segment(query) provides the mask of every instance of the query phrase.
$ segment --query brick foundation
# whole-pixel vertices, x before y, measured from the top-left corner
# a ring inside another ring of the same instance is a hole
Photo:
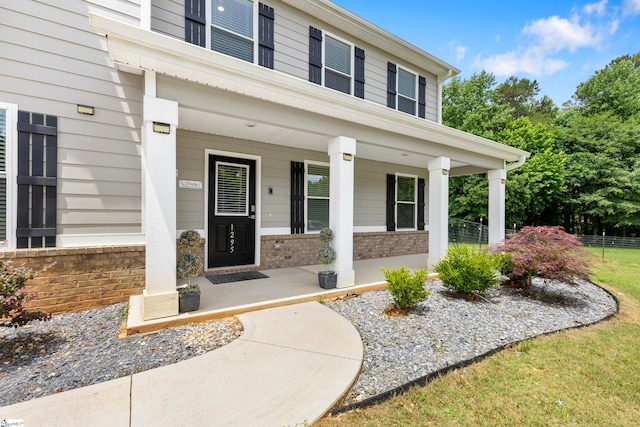
[[[11,251],[0,251],[0,259],[9,260],[16,266],[23,265],[37,271],[55,263],[26,284],[39,297],[30,303],[28,307],[52,313],[72,312],[101,307],[128,301],[130,295],[142,294],[145,286],[145,245],[123,245],[76,248],[22,249]],[[261,269],[284,268],[317,264],[317,253],[322,244],[317,234],[261,236]],[[354,260],[386,257],[428,252],[428,231],[403,232],[354,233]],[[204,259],[204,238],[195,252]],[[177,257],[187,253],[178,246]],[[248,268],[229,268],[228,271],[247,270]]]
[[[130,295],[141,294],[145,284],[145,245],[125,245],[123,246],[109,246],[74,248],[22,249],[0,252],[0,259],[9,260],[16,266],[24,265],[34,270],[41,270],[53,263],[55,264],[28,282],[27,286],[39,296],[28,307],[51,313],[72,312],[105,306],[128,301]]]

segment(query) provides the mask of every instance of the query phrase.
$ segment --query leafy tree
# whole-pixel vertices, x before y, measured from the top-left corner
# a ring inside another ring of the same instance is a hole
[[[511,117],[512,111],[510,106],[499,102],[495,89],[496,79],[493,74],[483,71],[479,74],[475,74],[468,79],[452,78],[443,89],[443,124],[464,131],[480,136],[492,139],[504,128]]]
[[[578,284],[577,279],[588,279],[590,273],[589,269],[591,254],[582,248],[582,244],[575,235],[569,234],[561,227],[552,227],[546,226],[536,227],[528,226],[523,228],[511,238],[492,248],[493,253],[505,252],[511,254],[508,274],[511,283],[531,291],[533,278],[537,275],[549,280],[555,280],[574,285]]]
[[[610,113],[625,120],[640,113],[640,51],[633,56],[627,55],[616,58],[603,69],[598,71],[585,82],[579,85],[574,96],[574,100],[584,113],[592,114]]]
[[[520,79],[512,75],[496,88],[497,101],[502,104],[509,105],[512,109],[512,118],[527,117],[534,121],[547,121],[552,119],[558,114],[558,109],[549,97],[545,96],[538,100],[537,98],[540,92],[539,86],[536,80],[531,81],[525,78]]]

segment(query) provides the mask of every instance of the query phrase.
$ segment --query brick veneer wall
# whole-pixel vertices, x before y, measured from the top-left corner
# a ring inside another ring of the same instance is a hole
[[[81,311],[128,301],[130,295],[141,294],[145,284],[145,245],[123,245],[121,246],[108,246],[72,248],[27,249],[0,252],[0,259],[11,261],[14,266],[24,265],[35,270],[41,270],[52,263],[56,263],[28,282],[27,286],[38,294],[38,298],[29,303],[29,307],[52,313]]]
[[[300,234],[296,235],[261,236],[261,269],[280,268],[318,264],[317,253],[322,244],[317,234]],[[428,252],[428,231],[401,231],[399,232],[380,232],[354,233],[354,260],[389,257]]]

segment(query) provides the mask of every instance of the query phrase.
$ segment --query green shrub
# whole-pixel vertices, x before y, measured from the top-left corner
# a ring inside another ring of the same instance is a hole
[[[16,327],[23,326],[34,320],[39,320],[43,321],[50,320],[51,315],[40,311],[30,311],[23,306],[37,297],[35,293],[30,292],[25,283],[41,271],[35,272],[31,269],[23,266],[18,267],[14,267],[10,261],[0,260],[0,327]]]
[[[409,269],[404,266],[394,269],[381,269],[388,284],[388,290],[392,297],[394,306],[405,310],[414,307],[420,302],[426,299],[431,294],[425,287],[425,282],[427,275],[427,269],[416,270],[412,276]]]
[[[462,293],[483,292],[501,283],[500,276],[501,260],[495,255],[493,255],[486,251],[478,251],[472,250],[466,247],[450,248],[445,258],[440,261],[435,267],[435,271],[440,274],[440,279],[445,287]],[[504,258],[503,262],[507,263],[509,258]]]

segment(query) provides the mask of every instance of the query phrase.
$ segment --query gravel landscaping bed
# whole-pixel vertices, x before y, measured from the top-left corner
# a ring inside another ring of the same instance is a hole
[[[241,323],[234,319],[226,319],[163,330],[157,333],[145,335],[135,335],[122,339],[117,336],[126,312],[127,304],[119,304],[110,307],[75,313],[54,315],[49,322],[35,321],[26,326],[17,329],[9,328],[0,328],[0,407],[54,393],[110,380],[184,360],[218,348],[232,341],[242,333]]]
[[[583,282],[577,287],[559,283],[547,283],[544,287],[541,278],[534,281],[534,288],[542,293],[536,298],[524,297],[518,290],[505,287],[494,288],[485,295],[486,300],[471,301],[452,295],[437,279],[426,284],[432,294],[410,314],[402,317],[392,317],[382,314],[385,307],[392,302],[388,291],[369,292],[355,297],[325,304],[352,322],[361,335],[364,346],[364,357],[363,368],[350,398],[351,403],[388,391],[440,369],[483,354],[498,347],[545,333],[595,322],[615,312],[617,307],[616,302],[606,291],[591,283]]]
[[[471,301],[453,296],[436,280],[426,284],[432,294],[410,314],[403,317],[389,317],[382,312],[392,301],[386,289],[324,304],[351,321],[359,331],[364,344],[364,366],[351,397],[353,403],[392,389],[440,369],[485,353],[502,345],[545,333],[598,321],[616,311],[616,301],[598,286],[585,282],[576,287],[555,283],[546,284],[540,298],[523,297],[517,290],[502,287],[491,290],[485,296],[486,300]],[[77,313],[54,315],[50,322],[33,322],[28,326],[16,329],[0,328],[0,407],[54,393],[113,379],[184,360],[218,348],[232,341],[242,333],[241,324],[233,318],[174,328],[147,335],[136,335],[122,339],[117,338],[127,305],[119,305]],[[536,289],[542,289],[542,280],[535,282]]]

